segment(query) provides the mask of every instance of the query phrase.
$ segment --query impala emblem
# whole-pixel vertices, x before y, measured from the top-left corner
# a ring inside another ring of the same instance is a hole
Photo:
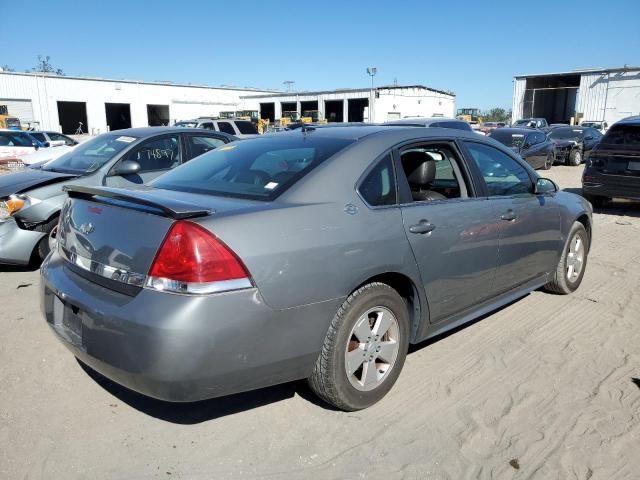
[[[78,230],[82,233],[86,235],[91,234],[95,229],[94,225],[91,222],[87,223],[81,224]]]

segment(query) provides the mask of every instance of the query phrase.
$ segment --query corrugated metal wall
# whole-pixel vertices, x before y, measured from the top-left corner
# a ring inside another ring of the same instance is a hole
[[[523,107],[524,97],[526,85],[526,78],[515,78],[513,84],[513,94],[512,117],[512,122],[522,118],[523,112]]]
[[[582,119],[587,120],[605,120],[605,106],[607,97],[608,81],[608,75],[600,73],[593,73],[591,74],[585,74],[581,75],[578,97],[576,105],[576,112],[582,115]]]
[[[4,99],[0,98],[0,105],[4,105],[7,106],[7,110],[9,115],[19,118],[22,124],[27,124],[34,121],[33,108],[31,100],[14,100]]]

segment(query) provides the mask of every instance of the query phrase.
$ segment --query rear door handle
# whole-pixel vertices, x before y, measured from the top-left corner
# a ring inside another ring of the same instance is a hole
[[[422,220],[417,224],[413,225],[409,227],[409,232],[416,234],[424,234],[432,232],[436,227],[436,226],[430,223],[426,220]]]
[[[513,221],[518,218],[517,217],[516,213],[511,209],[510,209],[505,212],[505,213],[501,215],[501,219],[504,220],[509,221]]]

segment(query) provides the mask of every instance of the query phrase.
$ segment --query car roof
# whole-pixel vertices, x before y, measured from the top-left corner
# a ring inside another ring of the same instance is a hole
[[[620,124],[640,124],[640,116],[630,116],[618,121],[617,123]]]
[[[219,135],[224,133],[205,129],[186,129],[183,127],[177,127],[160,126],[156,127],[140,127],[109,131],[109,133],[119,135],[128,135],[136,137],[143,137],[165,133],[182,133],[186,132],[191,133],[195,132]],[[231,137],[233,136],[229,135],[227,136]]]
[[[416,117],[412,118],[406,118],[398,120],[394,120],[385,122],[384,125],[413,125],[418,124],[427,126],[434,123],[445,121],[450,122],[454,121],[455,122],[466,123],[465,121],[458,119],[446,117]]]

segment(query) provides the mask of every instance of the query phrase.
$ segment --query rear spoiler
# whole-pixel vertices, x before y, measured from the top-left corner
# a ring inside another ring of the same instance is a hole
[[[162,215],[176,220],[206,216],[215,212],[214,210],[200,207],[184,202],[168,198],[166,195],[159,195],[157,190],[145,188],[137,189],[129,189],[102,187],[95,187],[71,185],[66,185],[62,189],[67,192],[69,197],[87,200],[99,201],[96,197],[108,198],[145,206],[149,207],[163,213]]]

